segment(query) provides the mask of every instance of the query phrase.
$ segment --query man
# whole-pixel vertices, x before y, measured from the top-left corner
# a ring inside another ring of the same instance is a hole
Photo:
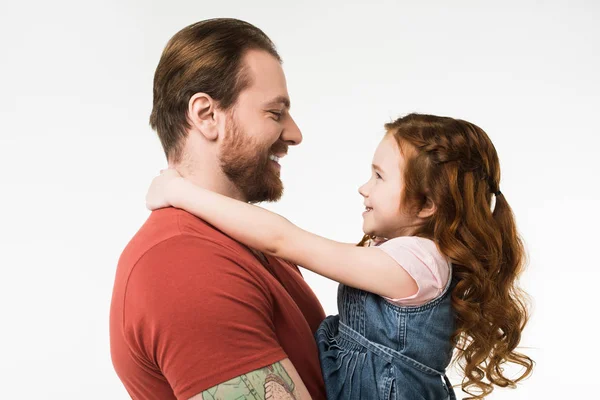
[[[154,211],[122,253],[117,269],[110,314],[111,354],[115,370],[133,399],[325,399],[325,391],[313,335],[324,316],[323,309],[295,265],[254,251],[226,236],[203,221],[182,210],[168,208]],[[282,194],[279,159],[287,154],[288,147],[299,144],[303,138],[289,111],[290,103],[280,57],[270,39],[259,29],[245,22],[232,19],[217,19],[198,22],[179,31],[167,44],[155,73],[153,108],[149,123],[157,132],[170,165],[197,185],[246,202],[277,201]]]

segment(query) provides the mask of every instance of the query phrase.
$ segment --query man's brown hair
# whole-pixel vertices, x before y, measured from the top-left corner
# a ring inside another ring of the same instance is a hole
[[[250,85],[250,78],[246,73],[242,60],[248,50],[264,50],[282,62],[273,43],[265,33],[251,24],[237,19],[220,18],[201,21],[184,28],[172,37],[165,48],[155,72],[153,90],[153,108],[150,118],[150,125],[157,132],[168,160],[175,163],[181,161],[186,130],[191,128],[187,119],[188,103],[193,94],[201,92],[208,94],[218,103],[219,109],[228,110],[236,103],[239,93]]]

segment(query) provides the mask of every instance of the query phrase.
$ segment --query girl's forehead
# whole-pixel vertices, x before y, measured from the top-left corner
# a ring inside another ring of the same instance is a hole
[[[374,163],[384,168],[397,167],[398,166],[402,156],[395,138],[390,135],[386,135],[381,141],[378,146],[375,152],[373,159]]]

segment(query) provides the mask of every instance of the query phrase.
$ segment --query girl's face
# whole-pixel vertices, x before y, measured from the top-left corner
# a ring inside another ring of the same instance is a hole
[[[359,188],[359,193],[363,196],[366,210],[363,214],[363,232],[368,235],[389,239],[400,236],[409,236],[420,221],[418,217],[409,215],[406,211],[401,210],[402,196],[404,185],[403,181],[405,160],[394,137],[387,133],[376,149],[373,159],[371,179]]]

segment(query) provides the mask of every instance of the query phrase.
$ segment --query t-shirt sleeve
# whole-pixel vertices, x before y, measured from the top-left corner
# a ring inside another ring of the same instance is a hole
[[[235,252],[217,244],[189,236],[180,236],[168,240],[154,247],[138,261],[129,278],[125,301],[125,334],[133,354],[152,371],[164,375],[178,399],[187,399],[211,387],[246,373],[281,360],[288,357],[277,341],[272,315],[272,300],[269,292],[250,267],[242,265]]]
[[[397,299],[385,298],[389,301],[401,305],[422,305],[440,295],[443,291],[448,281],[450,269],[448,262],[437,249],[435,243],[431,240],[418,237],[399,237],[388,240],[377,246],[396,261],[400,267],[404,268],[415,281],[418,287],[418,291],[413,295],[408,297]]]

